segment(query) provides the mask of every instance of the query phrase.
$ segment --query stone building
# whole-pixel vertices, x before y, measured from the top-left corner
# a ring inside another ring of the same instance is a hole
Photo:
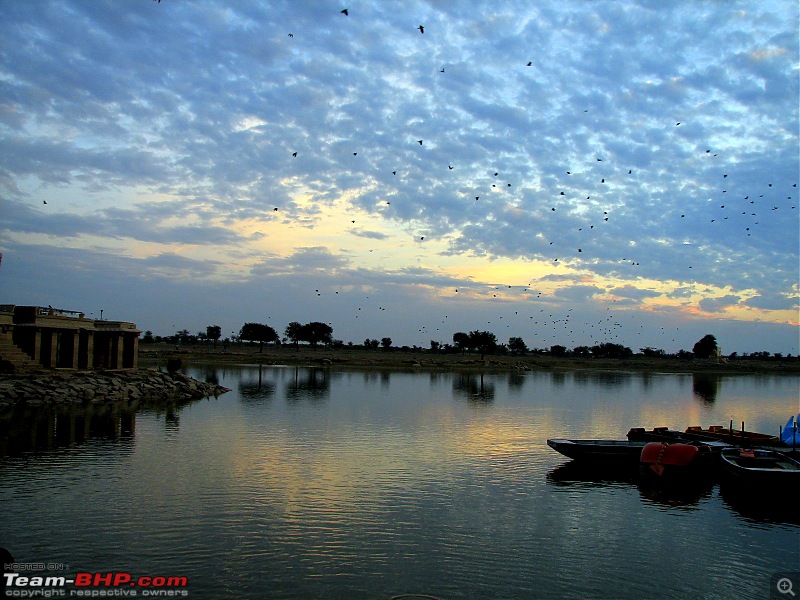
[[[138,341],[140,333],[135,324],[127,322],[89,319],[82,312],[33,306],[0,305],[0,371],[20,372],[48,368],[81,369],[132,369],[137,367]]]

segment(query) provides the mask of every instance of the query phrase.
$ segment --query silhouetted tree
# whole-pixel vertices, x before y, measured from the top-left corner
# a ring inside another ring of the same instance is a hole
[[[221,338],[221,327],[217,325],[213,325],[211,326],[207,326],[206,333],[206,337],[212,340],[214,349],[216,345],[217,340]]]
[[[550,347],[550,354],[555,357],[562,357],[566,355],[567,349],[564,345],[554,345]]]
[[[640,353],[647,357],[661,357],[665,356],[665,350],[657,349],[649,347],[640,348]]]
[[[381,346],[386,350],[390,349],[392,345],[392,341],[390,337],[383,337],[381,340]]]
[[[471,349],[470,342],[471,342],[470,337],[467,333],[462,332],[458,332],[453,334],[453,343],[462,353]]]
[[[592,347],[591,352],[593,357],[606,358],[623,358],[632,356],[633,353],[631,349],[618,344],[610,343],[604,343]]]
[[[487,331],[476,331],[478,330],[470,332],[469,336],[470,342],[470,347],[475,348],[481,353],[481,359],[483,359],[486,353],[492,352],[497,346],[497,342],[495,334]]]
[[[521,337],[510,337],[508,343],[508,349],[514,354],[525,354],[528,350],[527,346],[524,341]]]
[[[696,358],[709,358],[716,355],[717,349],[718,348],[716,339],[713,335],[709,334],[699,340],[693,347],[693,353]]]
[[[302,326],[300,340],[309,342],[312,347],[316,348],[316,345],[321,342],[327,344],[331,344],[333,330],[331,326],[325,323],[319,322],[312,322]]]
[[[303,327],[298,321],[293,321],[288,324],[286,328],[284,333],[287,338],[294,344],[297,350],[299,350],[299,342],[302,338],[303,334],[302,327]]]
[[[263,352],[263,344],[276,341],[278,340],[278,334],[273,328],[265,324],[253,323],[245,323],[241,329],[239,334],[239,338],[246,341],[255,341],[259,342],[259,352]]]

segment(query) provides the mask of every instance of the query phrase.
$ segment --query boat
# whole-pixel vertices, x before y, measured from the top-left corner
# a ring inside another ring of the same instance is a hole
[[[691,426],[686,429],[684,433],[689,439],[720,441],[733,445],[754,446],[752,445],[769,446],[783,445],[780,438],[768,434],[746,431],[743,422],[741,430],[733,429],[732,423],[728,428],[721,426],[711,426],[707,429],[697,426]]]
[[[594,468],[612,469],[617,468],[640,468],[644,474],[660,476],[672,471],[683,471],[685,467],[706,467],[712,451],[704,444],[695,444],[618,440],[598,440],[553,438],[546,441],[549,446],[563,455],[583,464],[590,464]]]
[[[800,492],[800,461],[782,453],[763,449],[748,449],[731,447],[721,450],[720,455],[723,474],[728,482],[734,483],[756,493],[761,494],[765,501],[769,501],[769,497],[764,495],[767,490],[776,494],[796,501],[798,492]]]
[[[640,427],[631,428],[627,434],[627,439],[634,441],[662,441],[670,443],[700,443],[709,447],[713,452],[718,452],[726,447],[730,447],[735,445],[765,449],[785,454],[797,459],[800,452],[800,448],[794,448],[784,443],[778,437],[744,430],[735,430],[731,427],[714,426],[704,429],[696,426],[689,427],[684,431],[673,430],[666,427],[656,427],[650,430]]]
[[[553,438],[546,441],[549,446],[560,453],[575,460],[621,464],[638,465],[642,450],[648,442],[642,441],[618,440],[598,440]]]

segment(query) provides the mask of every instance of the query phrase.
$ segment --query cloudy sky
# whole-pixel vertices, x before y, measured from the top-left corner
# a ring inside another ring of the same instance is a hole
[[[798,353],[798,75],[798,6],[795,0],[747,2],[463,1],[353,1],[13,0],[0,2],[0,303],[49,305],[133,322],[160,335],[220,324],[226,337],[249,321],[267,323],[282,333],[289,321],[329,321],[337,339],[356,342],[389,336],[397,346],[450,342],[455,331],[490,330],[503,342],[518,335],[531,347],[592,345],[605,342],[678,351],[711,332],[725,351]]]

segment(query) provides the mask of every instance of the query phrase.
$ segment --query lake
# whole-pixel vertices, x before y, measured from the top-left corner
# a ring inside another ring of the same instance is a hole
[[[389,599],[393,597],[476,598],[771,598],[776,575],[800,571],[800,522],[795,511],[774,512],[764,504],[743,501],[713,481],[679,490],[575,468],[545,444],[550,437],[623,438],[630,427],[746,424],[747,429],[772,433],[799,409],[800,378],[793,376],[733,376],[576,371],[476,374],[357,371],[284,367],[207,367],[186,368],[188,375],[232,388],[228,394],[179,406],[98,406],[17,410],[13,423],[4,419],[0,452],[0,543],[21,563],[46,565],[41,575],[118,572],[139,576],[186,576],[190,598],[340,598]],[[100,591],[142,592],[147,589],[124,587]]]

